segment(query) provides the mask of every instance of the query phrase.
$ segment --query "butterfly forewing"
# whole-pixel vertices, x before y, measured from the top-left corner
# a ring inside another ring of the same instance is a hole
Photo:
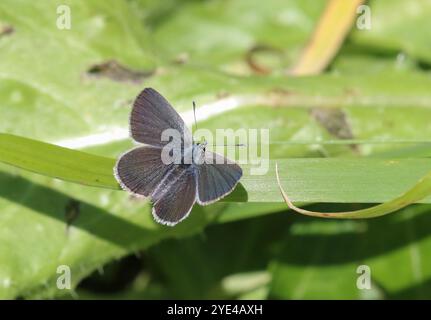
[[[146,88],[139,94],[134,103],[130,119],[130,128],[132,137],[135,141],[157,147],[163,147],[169,141],[162,141],[162,133],[168,129],[173,129],[178,131],[182,138],[183,142],[183,146],[191,146],[192,140],[191,134],[190,132],[179,115],[169,103],[166,99],[153,89],[149,88]]]
[[[197,173],[198,193],[198,203],[204,205],[212,203],[222,198],[231,192],[235,187],[242,175],[242,168],[234,162],[216,153],[205,151],[205,163],[196,166]]]
[[[143,146],[135,148],[121,156],[117,162],[115,169],[115,175],[122,188],[136,195],[140,196],[149,197],[169,171],[173,168],[174,164],[167,165],[162,162],[161,157],[161,149],[149,146]]]

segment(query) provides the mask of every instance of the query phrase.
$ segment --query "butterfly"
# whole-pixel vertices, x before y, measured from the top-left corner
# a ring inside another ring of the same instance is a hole
[[[207,143],[205,141],[200,143],[194,141],[191,133],[180,116],[163,96],[151,88],[146,88],[137,97],[134,102],[130,117],[130,128],[131,136],[136,142],[144,144],[130,150],[119,157],[114,168],[114,174],[118,182],[123,189],[136,196],[150,199],[152,203],[152,214],[155,220],[164,225],[173,226],[187,218],[194,204],[207,205],[215,202],[232,192],[242,177],[242,170],[239,165],[219,154],[206,150]],[[172,129],[180,133],[180,146],[177,151],[181,160],[168,163],[162,159],[163,151],[171,141],[162,138],[164,132]],[[192,161],[186,161],[187,155],[191,155]]]

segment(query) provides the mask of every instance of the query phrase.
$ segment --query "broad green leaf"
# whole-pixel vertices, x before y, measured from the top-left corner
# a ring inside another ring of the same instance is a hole
[[[372,48],[363,51],[359,62],[349,53],[342,50],[331,72],[317,77],[287,78],[284,72],[298,56],[314,28],[326,1],[222,1],[50,1],[40,1],[31,5],[25,0],[3,0],[0,4],[0,26],[10,26],[14,31],[0,35],[0,132],[17,135],[74,149],[83,149],[104,159],[82,154],[80,159],[93,164],[109,175],[97,182],[93,174],[63,172],[65,179],[95,185],[116,183],[107,172],[117,156],[132,146],[127,129],[131,101],[146,86],[154,87],[167,97],[190,125],[191,100],[197,101],[200,126],[211,128],[271,128],[270,153],[272,159],[313,158],[324,156],[382,156],[410,158],[412,148],[425,157],[431,133],[428,121],[431,110],[430,77],[416,60],[425,60],[423,42],[413,40],[407,47],[408,68],[397,68],[394,54],[384,45],[382,58],[372,53],[374,47],[378,52],[383,33],[377,41],[367,40]],[[5,298],[59,296],[71,293],[56,290],[57,265],[68,264],[72,270],[74,288],[81,279],[110,261],[155,246],[163,239],[180,239],[201,232],[208,224],[249,218],[283,210],[283,203],[220,203],[204,208],[196,207],[190,218],[176,229],[167,229],[153,223],[147,204],[131,201],[126,193],[61,181],[0,165],[0,239],[3,249],[0,254],[0,296]],[[341,179],[361,181],[375,188],[338,190],[336,185],[326,185],[328,191],[323,196],[336,195],[339,201],[388,201],[410,187],[430,169],[425,159],[400,160],[400,166],[385,170],[385,159],[376,160],[377,167],[364,175],[354,169],[356,161]],[[299,178],[311,183],[305,189],[287,180],[284,186],[295,201],[322,201],[321,189],[313,189],[311,184],[321,177],[333,179],[339,164],[315,159],[292,159],[281,174],[290,178],[296,171]],[[56,25],[58,4],[70,5],[72,17],[72,30],[59,30]],[[37,170],[53,176],[52,168],[41,158],[19,163],[14,155],[3,153],[0,157],[10,157],[7,162],[25,168],[39,161]],[[80,214],[66,232],[66,217],[75,200],[80,203]],[[280,200],[272,166],[270,170],[272,184],[263,195],[267,199]],[[262,270],[265,263],[259,262],[258,270],[227,270],[216,279]],[[389,174],[399,174],[380,193],[372,194]],[[410,279],[408,274],[393,285],[408,293]],[[250,65],[250,60],[259,67],[270,70],[270,75],[262,76]],[[397,51],[403,46],[392,35],[389,46]],[[361,44],[355,32],[352,51]],[[387,227],[378,225],[376,234],[386,233]],[[80,170],[87,164],[77,161],[73,167]],[[261,229],[257,242],[269,232]],[[378,11],[386,19],[388,7]],[[390,248],[380,251],[384,262],[386,253]],[[307,172],[308,160],[315,165]],[[420,11],[426,13],[425,5],[420,4]],[[249,201],[259,201],[256,193]],[[367,173],[366,162],[360,169]],[[399,230],[410,227],[406,222]],[[396,169],[408,171],[405,176]],[[217,249],[223,252],[224,242]],[[249,186],[258,185],[250,179]],[[427,250],[421,250],[425,260]]]
[[[430,47],[428,40],[428,36],[426,32],[416,32],[419,30],[425,30],[429,28],[429,16],[431,12],[431,1],[427,0],[415,1],[405,1],[401,0],[389,1],[384,1],[374,0],[369,2],[371,17],[371,29],[360,30],[358,29],[353,33],[352,38],[353,42],[359,45],[384,54],[394,56],[398,54],[410,56],[414,57],[417,61],[422,61],[428,64],[431,60]],[[402,12],[402,14],[393,14]]]
[[[171,6],[167,5],[157,5],[165,8],[165,16],[160,16],[157,20],[154,34],[156,42],[170,60],[197,66],[207,66],[207,68],[222,70],[233,75],[246,75],[255,73],[268,72],[280,73],[294,62],[299,55],[314,27],[317,19],[324,7],[325,1],[312,1],[308,0],[296,1],[271,0],[270,5],[257,0],[239,0],[235,1],[202,1],[170,2]],[[198,27],[190,27],[190,20]]]

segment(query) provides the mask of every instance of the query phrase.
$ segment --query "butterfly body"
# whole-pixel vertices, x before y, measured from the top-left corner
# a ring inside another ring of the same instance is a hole
[[[191,134],[178,114],[166,100],[154,89],[148,88],[140,93],[134,103],[130,119],[130,130],[133,139],[145,145],[133,149],[120,156],[114,168],[114,175],[122,188],[136,196],[150,198],[153,204],[152,214],[157,222],[167,225],[172,226],[185,219],[190,212],[195,202],[205,205],[215,202],[230,193],[238,183],[242,175],[242,170],[236,163],[225,158],[221,155],[206,150],[207,145],[205,141],[201,143],[194,142]],[[180,161],[166,161],[163,156],[164,152],[168,146],[169,141],[162,139],[164,132],[174,130],[180,133],[180,146],[173,151],[178,152]]]

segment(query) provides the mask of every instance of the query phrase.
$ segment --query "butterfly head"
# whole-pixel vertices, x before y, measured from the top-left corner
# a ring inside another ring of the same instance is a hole
[[[193,145],[193,162],[196,164],[202,164],[204,160],[207,143],[208,142],[204,141],[202,142],[198,142]]]
[[[197,142],[196,144],[197,148],[201,150],[203,152],[205,152],[206,151],[207,141],[204,140],[203,142]]]

